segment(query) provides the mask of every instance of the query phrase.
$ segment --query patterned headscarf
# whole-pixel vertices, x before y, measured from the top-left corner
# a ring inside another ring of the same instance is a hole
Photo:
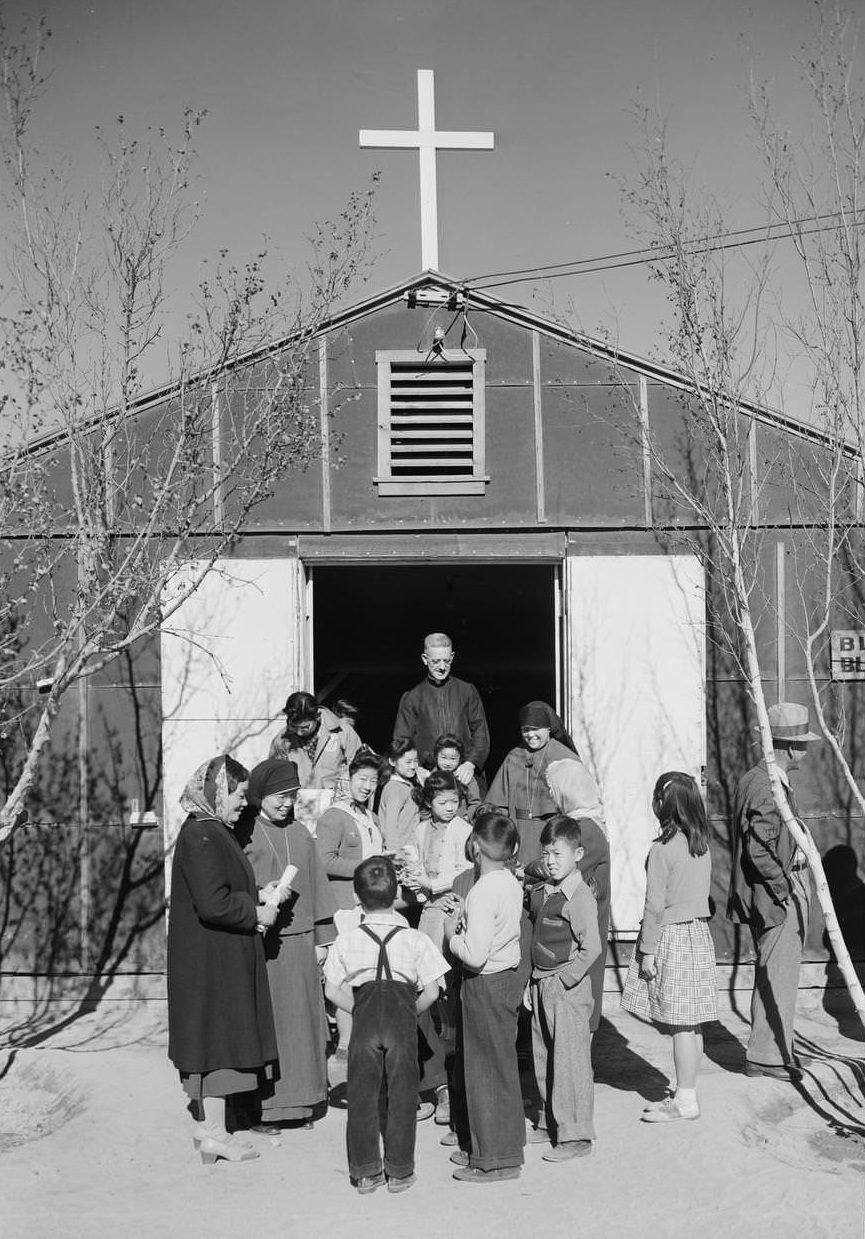
[[[577,760],[561,759],[550,763],[546,768],[545,777],[552,798],[559,812],[574,818],[592,818],[607,835],[607,831],[598,788],[592,776],[582,762]]]
[[[188,782],[180,799],[180,806],[189,813],[215,818],[227,824],[228,798],[241,782],[246,782],[249,776],[248,770],[228,754],[223,754],[209,761],[197,769]]]

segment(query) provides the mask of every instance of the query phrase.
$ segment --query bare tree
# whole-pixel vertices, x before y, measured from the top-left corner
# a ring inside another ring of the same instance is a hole
[[[29,28],[17,42],[0,27],[0,71],[6,114],[4,153],[6,208],[13,223],[9,282],[1,325],[4,378],[0,468],[0,744],[17,752],[5,802],[0,810],[0,843],[20,824],[62,701],[76,683],[95,674],[168,621],[238,535],[253,508],[268,498],[288,471],[305,468],[317,453],[319,412],[305,393],[310,349],[316,332],[351,285],[364,278],[372,226],[371,191],[353,193],[336,221],[315,226],[305,286],[292,281],[268,285],[266,247],[239,266],[224,251],[203,280],[180,336],[166,339],[173,264],[198,215],[193,195],[194,137],[203,115],[187,110],[177,140],[162,130],[138,139],[120,117],[114,135],[98,134],[104,157],[104,181],[97,197],[76,194],[65,174],[43,169],[30,141],[31,116],[45,89],[40,65],[48,34],[44,24]],[[155,373],[169,376],[161,391],[145,395]],[[201,566],[195,577],[182,569],[192,559]],[[86,801],[77,812],[86,821]]]
[[[652,433],[635,403],[630,433],[651,460],[655,491],[654,522],[662,538],[684,540],[702,560],[714,585],[711,629],[743,676],[756,715],[761,748],[780,815],[810,864],[832,948],[859,1015],[865,1023],[865,999],[840,930],[819,853],[810,832],[793,815],[774,758],[756,628],[769,603],[762,579],[765,521],[760,514],[771,474],[782,479],[791,496],[789,520],[804,531],[797,574],[805,620],[795,634],[806,654],[817,716],[856,802],[864,803],[844,752],[843,711],[834,710],[835,730],[817,676],[830,623],[846,605],[861,625],[859,547],[863,429],[860,395],[862,356],[861,155],[865,134],[865,109],[856,83],[858,68],[846,19],[831,3],[818,3],[819,28],[813,54],[803,65],[823,128],[816,154],[824,156],[820,173],[813,149],[801,164],[806,148],[772,127],[766,93],[755,89],[753,100],[768,169],[766,243],[758,258],[730,253],[723,240],[732,234],[721,207],[708,195],[697,193],[670,160],[665,133],[644,123],[643,161],[636,183],[622,186],[641,235],[658,255],[649,268],[666,293],[670,313],[664,340],[666,356],[682,377],[684,441],[671,448]],[[772,421],[764,402],[774,380],[776,359],[789,346],[810,374],[814,421],[797,430],[778,417],[786,444],[760,471],[753,468],[752,438],[757,422]],[[790,241],[805,271],[810,303],[798,322],[784,324],[771,304],[775,292],[772,247],[780,237]],[[839,557],[846,553],[852,577],[839,575]],[[621,390],[633,400],[624,372]],[[786,325],[789,339],[779,343],[778,335]]]

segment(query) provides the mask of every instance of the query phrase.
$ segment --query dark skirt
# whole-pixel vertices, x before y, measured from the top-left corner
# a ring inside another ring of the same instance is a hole
[[[234,1094],[253,1091],[263,1084],[263,1073],[259,1071],[244,1071],[232,1069],[218,1069],[204,1073],[180,1073],[182,1086],[187,1095],[193,1100],[200,1100],[205,1097],[226,1097]]]
[[[267,1122],[284,1121],[307,1117],[327,1096],[326,1052],[327,1028],[320,973],[316,959],[313,932],[266,939],[267,971],[275,1022],[278,1056],[278,1072],[271,1088],[264,1090],[261,1100],[262,1120]]]

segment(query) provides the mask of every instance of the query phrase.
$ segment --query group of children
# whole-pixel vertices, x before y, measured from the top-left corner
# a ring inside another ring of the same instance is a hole
[[[594,897],[577,869],[582,853],[579,822],[561,815],[547,823],[541,840],[548,878],[533,894],[526,916],[523,887],[511,869],[520,843],[515,823],[503,815],[490,811],[477,816],[464,846],[469,863],[442,913],[442,943],[458,972],[458,1038],[454,1081],[453,1131],[445,1137],[457,1181],[490,1183],[520,1176],[527,1136],[517,1057],[517,1022],[522,1002],[532,1010],[533,1058],[545,1116],[528,1138],[552,1142],[544,1157],[550,1161],[568,1160],[591,1152],[593,1096],[589,1022],[593,1000],[587,970],[601,950]],[[387,855],[365,859],[355,871],[354,884],[361,911],[359,925],[339,934],[324,965],[325,994],[339,1009],[353,1013],[347,1079],[349,1171],[358,1191],[366,1195],[386,1182],[389,1192],[403,1191],[414,1182],[415,1109],[419,1086],[416,1017],[433,1004],[451,967],[430,936],[411,927],[395,908],[400,884],[396,866]],[[379,1146],[379,1100],[384,1097],[383,1153]]]
[[[336,1007],[353,1015],[347,1075],[349,1173],[358,1192],[367,1195],[385,1184],[390,1192],[403,1192],[415,1182],[415,1109],[418,1095],[417,1018],[432,1007],[445,985],[457,1000],[457,1051],[452,1080],[452,1129],[444,1138],[457,1182],[490,1183],[520,1177],[526,1143],[546,1143],[545,1162],[566,1161],[590,1155],[595,1140],[591,1024],[594,1001],[589,970],[602,951],[595,895],[578,868],[583,855],[580,821],[560,814],[546,822],[541,836],[542,880],[526,893],[514,870],[520,841],[516,825],[501,813],[481,811],[463,836],[466,864],[440,893],[422,865],[413,889],[429,898],[436,920],[413,930],[395,906],[412,875],[388,854],[366,858],[354,872],[354,887],[359,905],[357,924],[339,933],[324,965],[325,995]],[[705,809],[693,778],[674,771],[659,778],[652,800],[661,831],[648,856],[646,910],[622,999],[625,1008],[651,1020],[672,1036],[676,1089],[664,1101],[646,1107],[641,1117],[648,1123],[697,1118],[696,1078],[702,1053],[701,1023],[716,1018],[714,953],[707,925],[711,867]],[[521,1003],[531,1012],[532,1059],[542,1112],[537,1126],[527,1130],[517,1061],[517,1025]],[[429,775],[426,820],[448,828],[456,818],[455,793],[445,802],[435,773]],[[412,781],[409,763],[398,777]]]

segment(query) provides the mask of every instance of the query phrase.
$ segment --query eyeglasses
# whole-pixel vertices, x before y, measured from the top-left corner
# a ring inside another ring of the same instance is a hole
[[[445,666],[450,665],[453,660],[454,655],[452,654],[446,657],[434,658],[424,654],[424,659],[428,666]]]

